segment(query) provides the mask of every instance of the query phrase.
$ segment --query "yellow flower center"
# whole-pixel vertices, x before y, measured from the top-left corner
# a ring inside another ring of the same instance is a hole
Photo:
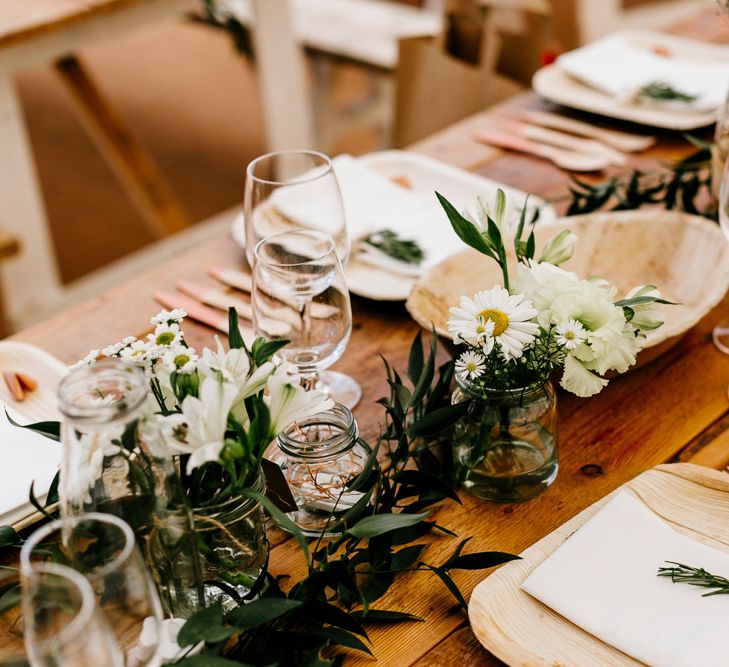
[[[575,335],[574,332],[570,331],[566,331],[564,335],[564,338],[568,340],[573,340],[575,339]]]
[[[494,324],[493,337],[498,337],[509,327],[509,320],[506,314],[498,310],[491,309],[487,309],[480,312],[479,315],[486,321],[491,320]]]

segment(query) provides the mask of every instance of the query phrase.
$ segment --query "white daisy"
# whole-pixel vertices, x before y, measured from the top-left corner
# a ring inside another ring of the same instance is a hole
[[[155,345],[160,346],[167,346],[171,347],[176,345],[182,341],[182,334],[180,330],[179,324],[175,323],[170,324],[164,323],[157,325],[153,334],[149,334],[148,340]]]
[[[85,357],[69,367],[69,372],[77,370],[85,366],[93,366],[100,354],[100,350],[96,349],[92,349]]]
[[[477,292],[472,299],[461,297],[461,310],[471,316],[480,318],[485,323],[490,322],[494,324],[490,334],[494,342],[499,342],[503,358],[507,360],[520,357],[524,348],[532,342],[540,327],[534,322],[530,321],[538,315],[537,311],[529,300],[520,294],[510,295],[507,290],[499,286],[495,286],[491,289]],[[484,351],[487,355],[490,350],[488,340],[484,340]]]
[[[147,342],[140,340],[135,340],[135,341],[120,351],[120,357],[125,360],[140,363],[146,360],[151,347]]]
[[[464,296],[461,300],[461,307],[453,307],[448,310],[454,317],[448,320],[448,328],[455,344],[466,342],[475,346],[486,345],[490,344],[493,348],[493,341],[492,337],[495,325],[493,321],[482,318],[477,306],[472,300]]]
[[[177,373],[188,374],[195,372],[197,366],[198,356],[193,348],[181,346],[177,346],[167,350],[162,357],[162,362],[166,370],[170,372],[176,371]]]
[[[556,327],[556,340],[558,344],[564,347],[568,350],[573,350],[587,338],[587,332],[581,322],[570,319]]]
[[[467,351],[461,355],[455,364],[455,369],[458,376],[463,379],[474,379],[480,376],[485,369],[484,358],[476,353],[471,351]]]
[[[150,319],[150,322],[154,325],[168,324],[171,322],[179,324],[187,315],[185,310],[176,308],[170,311],[164,309]]]

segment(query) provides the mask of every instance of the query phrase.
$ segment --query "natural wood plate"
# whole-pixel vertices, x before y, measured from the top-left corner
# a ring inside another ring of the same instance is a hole
[[[532,571],[599,510],[615,494],[617,490],[586,509],[522,553],[522,559],[505,565],[478,585],[473,591],[469,606],[469,616],[472,628],[479,641],[493,654],[510,665],[528,665],[532,667],[567,667],[633,665],[642,664],[577,627],[522,590],[520,586]],[[716,548],[729,552],[729,536],[726,519],[729,514],[729,474],[690,464],[661,464],[621,486],[633,494],[678,532]]]
[[[729,246],[718,225],[708,219],[679,212],[654,209],[601,213],[563,218],[549,224],[535,227],[538,257],[544,242],[561,229],[570,228],[577,234],[578,240],[574,256],[562,266],[582,277],[600,277],[617,286],[620,298],[632,287],[643,284],[656,284],[666,298],[680,305],[660,307],[664,325],[648,334],[645,349],[639,354],[637,365],[645,364],[668,349],[720,302],[729,287]],[[500,270],[493,260],[469,248],[436,266],[418,281],[411,292],[405,305],[413,318],[426,329],[433,327],[439,335],[450,339],[447,329],[448,308],[458,304],[461,295],[469,295],[502,282]]]

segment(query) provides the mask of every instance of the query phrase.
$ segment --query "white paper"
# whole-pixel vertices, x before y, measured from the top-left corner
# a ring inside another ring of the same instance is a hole
[[[729,62],[681,56],[667,56],[661,55],[621,34],[613,34],[560,56],[555,63],[559,68],[586,84],[611,96],[627,100],[632,100],[643,86],[656,82],[663,82],[684,93],[697,96],[696,101],[679,103],[683,108],[699,111],[718,109],[723,103],[729,83]],[[651,104],[666,105],[670,103],[652,100]],[[671,105],[676,106],[677,101],[670,101]]]
[[[629,492],[620,492],[603,508],[532,572],[522,585],[523,589],[581,628],[638,660],[657,667],[711,667],[729,664],[729,595],[702,597],[705,589],[683,584],[675,584],[668,578],[657,576],[658,568],[668,560],[703,568],[715,574],[729,577],[729,554],[702,544],[675,531]]]
[[[0,525],[11,524],[34,511],[28,500],[31,482],[35,481],[34,492],[37,498],[44,499],[61,462],[61,444],[29,430],[11,425],[5,414],[5,407],[0,403]],[[28,421],[19,417],[11,412],[13,419],[19,423],[28,423]]]

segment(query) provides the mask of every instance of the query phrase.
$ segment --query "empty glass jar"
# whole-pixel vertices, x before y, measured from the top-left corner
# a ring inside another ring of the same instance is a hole
[[[337,402],[331,410],[307,418],[289,425],[277,438],[278,449],[271,457],[281,468],[298,506],[298,510],[287,515],[295,522],[305,535],[317,536],[323,533],[328,536],[340,533],[342,528],[337,525],[344,514],[358,503],[367,504],[372,491],[372,482],[362,475],[372,452],[369,446],[360,438],[357,424],[350,410]]]

